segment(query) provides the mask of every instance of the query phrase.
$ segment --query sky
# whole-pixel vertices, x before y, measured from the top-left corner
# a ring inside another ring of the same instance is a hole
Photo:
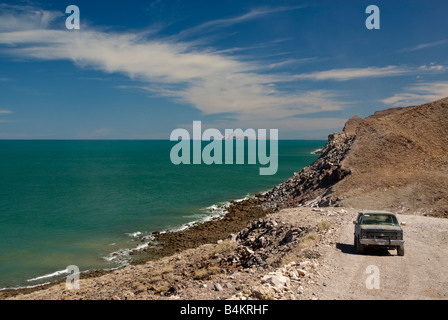
[[[0,1],[0,139],[168,139],[175,128],[191,130],[193,121],[202,121],[202,128],[231,129],[278,129],[279,139],[327,139],[327,135],[341,130],[346,120],[355,115],[366,117],[379,110],[425,103],[448,96],[448,3],[444,1],[393,0],[251,1],[136,0],[122,1],[63,0],[51,1]],[[365,22],[373,13],[365,11],[370,4],[379,8],[379,29],[368,29]],[[79,29],[68,29],[65,24],[72,14],[65,9],[71,4],[79,8]]]

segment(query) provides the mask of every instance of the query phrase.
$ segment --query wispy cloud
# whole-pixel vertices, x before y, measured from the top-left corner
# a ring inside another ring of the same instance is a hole
[[[323,71],[318,71],[304,74],[300,74],[293,76],[294,79],[303,80],[310,80],[319,81],[323,80],[340,81],[346,81],[360,79],[364,78],[385,77],[401,76],[410,74],[431,73],[437,72],[438,73],[447,71],[447,67],[442,65],[432,63],[428,65],[423,65],[418,67],[400,66],[374,67],[356,68],[348,68],[334,69]]]
[[[404,92],[399,93],[387,98],[381,100],[384,104],[392,106],[399,107],[422,104],[443,98],[448,97],[448,82],[443,81],[439,82],[421,83],[409,86],[405,88]]]
[[[324,80],[345,81],[363,78],[380,77],[400,76],[411,72],[412,69],[407,67],[391,66],[385,67],[377,67],[355,68],[349,68],[333,69],[325,71],[320,71],[304,74],[300,74],[295,76],[296,79],[305,80]]]
[[[443,45],[448,43],[448,39],[445,39],[441,40],[429,43],[424,43],[417,45],[413,47],[405,48],[399,51],[402,52],[411,52],[420,50],[437,46]]]
[[[31,6],[0,4],[1,19],[0,20],[0,30],[5,31],[12,31],[36,29],[45,29],[56,19],[64,15],[62,12],[43,10],[39,10]]]
[[[13,112],[9,110],[1,109],[0,110],[0,116],[4,114],[12,114]],[[12,121],[8,120],[0,119],[0,123],[10,122]]]
[[[213,32],[218,29],[232,26],[253,20],[262,18],[268,15],[280,12],[295,10],[300,9],[306,6],[284,6],[272,8],[271,7],[265,8],[259,8],[253,9],[246,13],[237,16],[209,21],[194,27],[184,30],[175,36],[178,38],[185,38],[199,33],[203,34],[205,32]]]
[[[441,65],[435,63],[431,63],[428,65],[423,65],[418,68],[419,71],[426,72],[434,72],[438,73],[445,72],[448,70],[447,66]]]
[[[66,30],[40,29],[13,31],[0,29],[0,44],[13,45],[2,51],[15,57],[43,60],[70,60],[79,66],[99,70],[108,73],[116,73],[123,74],[144,84],[138,86],[161,96],[170,97],[178,101],[192,105],[206,115],[225,113],[233,113],[236,120],[240,121],[257,118],[272,126],[288,117],[302,114],[343,109],[344,103],[339,94],[328,90],[285,92],[272,85],[283,81],[283,75],[273,73],[265,74],[265,68],[254,62],[250,62],[207,50],[202,50],[187,42],[174,42],[161,39],[149,40],[146,34],[102,32],[84,29],[79,32],[71,32]],[[216,28],[254,19],[273,12],[278,12],[287,8],[254,10],[242,16],[210,22],[199,26],[196,31],[206,26]]]

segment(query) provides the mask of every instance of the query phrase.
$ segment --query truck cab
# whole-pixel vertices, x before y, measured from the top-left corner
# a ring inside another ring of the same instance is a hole
[[[403,230],[401,227],[395,214],[387,211],[370,211],[360,211],[357,218],[353,223],[355,224],[354,239],[354,243],[357,253],[364,253],[364,249],[367,247],[378,248],[385,248],[389,250],[397,249],[397,256],[404,256],[404,245]]]

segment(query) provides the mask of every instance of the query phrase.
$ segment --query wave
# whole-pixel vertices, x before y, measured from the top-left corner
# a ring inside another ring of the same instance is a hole
[[[102,270],[114,270],[119,269],[129,264],[132,259],[132,254],[145,249],[151,246],[155,246],[154,241],[155,237],[151,234],[146,234],[140,231],[125,233],[125,235],[135,240],[139,240],[143,242],[132,248],[122,248],[112,252],[101,258],[106,261],[114,263],[117,266],[110,268],[105,268]],[[202,208],[199,209],[202,213],[186,216],[183,217],[193,219],[190,222],[161,231],[160,233],[184,231],[197,224],[204,223],[216,219],[223,218],[227,212],[227,208],[232,202],[236,203],[255,197],[249,194],[247,194],[242,198],[231,201],[225,201]],[[64,269],[26,280],[28,282],[32,282],[54,278],[70,273],[69,269]],[[22,289],[33,288],[49,284],[53,281],[49,281],[44,283],[40,283],[28,286],[21,286],[14,288],[1,288],[0,291],[10,289]],[[268,191],[260,192],[260,194],[266,194],[269,190]],[[88,272],[89,270],[85,271],[81,271],[81,273]],[[114,243],[110,245],[116,245]]]
[[[22,286],[10,287],[0,288],[0,291],[10,290],[31,289],[55,283],[54,281],[55,280],[36,284],[27,286]],[[47,278],[53,278],[61,275],[65,273],[70,274],[69,270],[65,269],[41,276],[32,279],[28,279],[29,282],[35,281]],[[117,266],[119,267],[107,268],[101,270],[111,271],[116,270],[121,268],[123,266]],[[82,274],[88,273],[92,271],[99,270],[97,269],[88,269],[80,272]]]
[[[50,282],[44,282],[46,283],[41,283],[33,285],[26,286],[22,286],[10,287],[0,288],[0,291],[12,290],[27,289],[31,289],[47,285],[52,283]]]
[[[160,231],[160,233],[173,232],[178,232],[186,230],[198,224],[204,223],[213,220],[223,218],[228,213],[227,208],[232,202],[237,203],[248,199],[255,196],[247,194],[243,197],[232,201],[225,201],[202,208],[199,209],[202,213],[184,216],[184,218],[190,219],[192,221]],[[145,234],[140,231],[126,233],[126,235],[136,240],[139,239],[142,243],[134,247],[121,249],[111,252],[109,255],[102,257],[105,261],[118,263],[119,267],[124,266],[129,264],[132,258],[132,253],[136,253],[151,246],[158,246],[154,242],[155,237],[151,234]],[[269,190],[260,193],[265,195]]]
[[[131,237],[135,238],[139,237],[142,233],[139,231],[135,231],[137,232],[129,233],[127,233],[125,234]]]
[[[48,278],[51,278],[62,275],[63,274],[70,273],[70,270],[66,269],[62,270],[56,271],[55,272],[34,278],[26,280],[26,281],[31,282],[40,280]]]

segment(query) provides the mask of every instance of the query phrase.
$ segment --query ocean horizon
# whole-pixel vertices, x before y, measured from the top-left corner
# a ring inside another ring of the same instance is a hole
[[[57,140],[0,140],[0,288],[13,288],[34,286],[59,279],[67,275],[67,265],[77,265],[81,271],[116,268],[128,264],[131,258],[130,251],[146,247],[153,231],[181,230],[196,222],[206,221],[224,213],[223,207],[231,201],[252,197],[255,193],[268,191],[288,178],[295,172],[312,163],[319,155],[312,153],[325,145],[326,140],[278,140],[278,171],[273,175],[259,175],[260,164],[226,164],[174,165],[170,160],[170,150],[178,142],[165,140],[81,140],[61,139]]]

